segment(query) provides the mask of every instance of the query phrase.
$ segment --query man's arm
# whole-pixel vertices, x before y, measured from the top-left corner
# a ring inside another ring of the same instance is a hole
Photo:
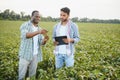
[[[74,39],[70,38],[66,38],[68,39],[64,39],[62,40],[66,43],[74,43]]]
[[[77,25],[75,24],[73,24],[74,33],[73,37],[74,41],[74,43],[78,43],[80,40],[79,30]]]
[[[48,31],[44,29],[40,30],[34,32],[30,32],[26,33],[26,38],[31,38],[38,34],[46,34]]]
[[[36,35],[42,33],[40,31],[36,31],[34,32],[30,32],[26,33],[26,38],[31,38]]]
[[[75,24],[73,24],[72,27],[74,31],[74,33],[73,38],[70,38],[64,39],[62,40],[66,43],[77,43],[80,39],[79,35],[78,26]]]

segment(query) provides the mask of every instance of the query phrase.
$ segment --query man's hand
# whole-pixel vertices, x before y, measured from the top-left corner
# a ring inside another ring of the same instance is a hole
[[[49,40],[49,36],[45,35],[44,38],[42,45],[43,43],[43,45],[47,43],[46,42]]]
[[[39,34],[41,34],[46,35],[48,31],[44,29],[40,30],[34,32],[30,32],[26,33],[26,38],[31,38]]]
[[[37,32],[40,34],[46,34],[48,31],[44,29],[40,30]]]
[[[66,43],[73,43],[75,41],[73,39],[69,38],[65,39],[62,40]]]
[[[44,38],[44,41],[48,41],[49,40],[49,36],[46,35]]]
[[[53,42],[54,46],[55,46],[59,44],[59,42],[55,41]]]

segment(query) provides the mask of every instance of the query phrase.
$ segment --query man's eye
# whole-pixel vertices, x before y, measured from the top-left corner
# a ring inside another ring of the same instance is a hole
[[[59,16],[66,16],[64,15],[60,14],[62,15]]]
[[[40,16],[36,16],[36,18],[40,18]]]

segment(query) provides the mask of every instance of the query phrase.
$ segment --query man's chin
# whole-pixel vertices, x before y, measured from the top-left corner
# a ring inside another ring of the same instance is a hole
[[[66,22],[68,20],[61,20],[62,22]]]
[[[38,24],[40,22],[34,22],[34,24]]]

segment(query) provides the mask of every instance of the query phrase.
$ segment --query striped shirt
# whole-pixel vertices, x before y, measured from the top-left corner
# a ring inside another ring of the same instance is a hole
[[[34,56],[33,53],[34,43],[33,42],[33,38],[26,38],[26,33],[31,32],[33,32],[33,28],[32,30],[33,25],[30,20],[29,22],[28,20],[28,22],[23,23],[20,28],[21,34],[21,42],[19,52],[19,58],[23,58],[29,61],[32,60],[33,56]],[[42,61],[42,51],[40,47],[41,44],[42,46],[42,42],[44,38],[43,35],[39,34],[38,35],[38,41],[39,47],[37,56],[38,60],[39,61],[37,62]],[[37,28],[42,29],[40,27]]]

